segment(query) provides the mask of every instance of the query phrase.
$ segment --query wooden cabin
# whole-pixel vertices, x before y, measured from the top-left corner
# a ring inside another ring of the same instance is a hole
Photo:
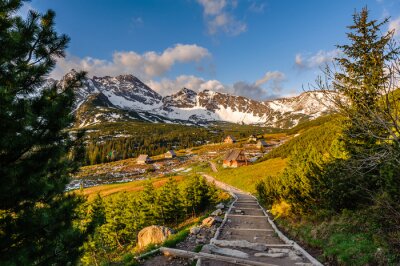
[[[146,154],[142,154],[138,156],[137,160],[137,164],[148,164],[152,162],[151,158]]]
[[[260,148],[258,149],[264,148],[268,146],[267,142],[264,140],[259,140],[257,143],[257,148]]]
[[[224,143],[232,144],[236,142],[236,141],[235,137],[234,137],[230,135],[229,135],[224,139]]]
[[[172,150],[167,151],[164,155],[164,158],[168,158],[171,159],[176,157],[177,156],[175,152]]]
[[[250,143],[254,143],[257,142],[257,137],[253,135],[250,135],[248,139],[249,144]]]
[[[233,150],[232,150],[227,153],[226,154],[223,160],[223,166],[224,168],[228,167],[235,168],[245,165],[248,165],[248,161],[245,155],[243,150],[237,149]]]

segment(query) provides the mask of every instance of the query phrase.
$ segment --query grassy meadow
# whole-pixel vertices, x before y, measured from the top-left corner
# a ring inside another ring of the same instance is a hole
[[[226,183],[233,186],[245,191],[252,193],[256,192],[255,186],[258,181],[265,178],[269,176],[279,176],[283,171],[286,165],[287,159],[275,158],[258,163],[252,164],[247,166],[243,166],[238,168],[223,168],[220,163],[217,166],[218,172],[208,172],[218,180]]]

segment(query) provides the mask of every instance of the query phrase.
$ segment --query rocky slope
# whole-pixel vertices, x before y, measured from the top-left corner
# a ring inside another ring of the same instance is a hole
[[[98,77],[88,78],[83,82],[83,86],[76,90],[76,102],[75,111],[77,119],[76,126],[82,127],[98,123],[119,121],[140,120],[152,122],[157,122],[204,125],[210,122],[221,121],[235,123],[286,128],[293,127],[300,122],[316,118],[331,111],[330,106],[322,93],[318,92],[306,92],[296,97],[265,101],[257,101],[242,96],[238,96],[207,90],[198,93],[189,89],[184,88],[172,95],[163,97],[132,75],[121,75],[116,77]],[[59,82],[60,86],[75,71],[71,71]]]

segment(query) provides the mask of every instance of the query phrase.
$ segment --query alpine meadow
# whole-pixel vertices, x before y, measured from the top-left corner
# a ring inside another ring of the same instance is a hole
[[[325,1],[253,0],[102,1],[0,0],[0,265],[168,265],[172,266],[265,265],[400,265],[400,3],[396,0]]]

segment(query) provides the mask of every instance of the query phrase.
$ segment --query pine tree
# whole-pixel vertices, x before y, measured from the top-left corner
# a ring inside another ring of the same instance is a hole
[[[156,224],[157,220],[157,217],[162,217],[162,214],[158,214],[157,211],[157,194],[153,185],[151,181],[150,180],[145,183],[144,188],[142,192],[140,200],[141,206],[141,210],[143,214],[143,218],[145,226],[146,225],[151,225]]]
[[[169,224],[173,223],[177,224],[181,217],[181,210],[182,206],[181,204],[180,195],[176,180],[175,180],[170,177],[167,182],[162,188],[160,194],[159,201],[159,205],[162,210],[163,218],[163,224]]]
[[[45,79],[55,65],[56,58],[64,56],[64,51],[69,40],[68,36],[56,34],[54,27],[55,12],[49,11],[42,15],[31,11],[25,20],[15,14],[22,4],[22,0],[0,0],[0,155],[0,176],[2,185],[0,189],[0,264],[5,265],[45,265],[58,264],[65,265],[70,262],[74,262],[80,254],[78,247],[82,244],[84,237],[80,230],[73,227],[73,221],[76,217],[75,209],[83,200],[72,194],[64,194],[65,186],[69,180],[71,171],[77,168],[68,158],[71,142],[69,135],[64,129],[72,123],[71,111],[74,99],[73,89],[78,86],[85,73],[80,73],[66,81],[62,88],[58,88],[54,85],[45,85]]]
[[[369,12],[367,8],[363,8],[361,12],[354,14],[353,19],[354,24],[348,27],[351,31],[346,35],[351,43],[337,46],[342,52],[342,56],[335,59],[336,66],[332,81],[332,89],[339,93],[334,102],[345,117],[345,132],[348,151],[352,154],[353,159],[358,160],[359,167],[354,171],[367,172],[377,167],[382,161],[395,158],[400,162],[400,158],[397,152],[393,153],[393,145],[386,145],[393,141],[398,146],[400,145],[399,134],[400,134],[398,105],[393,94],[397,87],[398,70],[395,66],[400,49],[392,40],[394,31],[382,33],[382,27],[388,23],[387,17],[381,22],[369,19]]]

